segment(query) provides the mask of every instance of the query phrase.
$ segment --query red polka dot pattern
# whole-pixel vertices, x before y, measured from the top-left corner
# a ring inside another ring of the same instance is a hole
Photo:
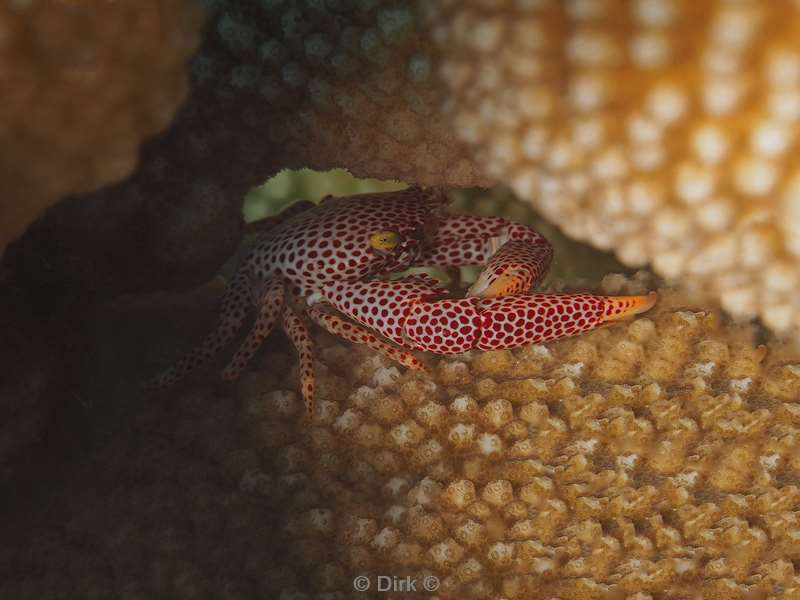
[[[590,330],[602,323],[605,309],[602,297],[589,295],[557,294],[536,294],[525,296],[510,296],[485,300],[481,301],[481,337],[476,345],[478,349],[490,350],[510,348],[544,342]]]
[[[549,266],[552,255],[552,249],[550,245],[537,244],[533,245],[528,242],[519,240],[508,240],[489,261],[470,291],[469,295],[479,295],[483,297],[512,295],[528,293],[538,282]],[[492,293],[473,294],[477,287]]]
[[[481,318],[477,299],[468,298],[466,299],[444,300],[427,303],[418,303],[414,305],[406,321],[406,335],[415,348],[440,354],[450,354],[464,352],[474,347],[481,333]]]
[[[276,321],[284,309],[284,290],[283,283],[279,280],[270,280],[260,301],[260,308],[255,322],[248,335],[224,370],[222,376],[224,380],[231,381],[237,379],[253,356],[271,331]]]
[[[411,353],[382,341],[374,331],[358,324],[352,322],[332,312],[332,308],[323,304],[319,304],[310,308],[307,313],[310,318],[331,333],[353,342],[364,344],[378,351],[388,358],[412,369],[427,372],[428,368]]]
[[[491,259],[502,243],[503,238],[527,242],[531,247],[538,247],[539,260],[541,264],[538,269],[540,276],[546,271],[552,256],[552,247],[546,238],[534,230],[526,226],[508,221],[499,217],[487,217],[464,215],[449,215],[441,220],[433,236],[431,245],[423,251],[416,264],[423,266],[453,266],[484,265]]]
[[[144,384],[145,389],[168,387],[208,361],[233,339],[255,306],[259,315],[243,346],[225,370],[224,377],[230,380],[237,378],[258,346],[269,333],[277,316],[276,309],[262,306],[263,302],[271,304],[273,300],[259,294],[258,290],[285,288],[293,294],[305,296],[317,291],[326,282],[366,279],[374,275],[405,269],[418,259],[447,201],[446,195],[439,189],[424,190],[415,186],[402,191],[383,194],[367,194],[342,198],[326,197],[318,207],[305,202],[292,205],[280,214],[255,223],[251,229],[263,231],[262,238],[249,253],[229,283],[221,302],[220,323],[201,344],[156,378]],[[403,238],[398,247],[390,252],[381,252],[369,247],[369,236],[376,231],[395,231]]]
[[[202,364],[208,361],[214,356],[225,346],[230,343],[241,328],[245,318],[253,302],[253,293],[248,274],[245,270],[240,269],[231,279],[221,301],[221,315],[220,322],[198,347],[188,353],[170,368],[154,379],[144,384],[144,389],[152,389],[168,387],[179,380]]]
[[[282,277],[293,283],[303,295],[311,294],[328,282],[362,280],[377,275],[405,269],[417,260],[426,244],[426,223],[433,220],[431,214],[444,205],[443,195],[436,191],[424,191],[416,187],[397,192],[384,194],[367,194],[342,198],[330,198],[312,210],[303,212],[272,229],[251,251],[245,260],[254,280],[261,281],[275,277]],[[396,249],[386,252],[370,247],[369,237],[377,231],[392,231],[400,234],[401,242]]]
[[[302,394],[306,411],[306,415],[310,420],[313,416],[315,407],[314,396],[315,383],[313,369],[312,342],[305,325],[292,309],[288,307],[283,311],[283,326],[284,330],[293,343],[299,356]]]
[[[443,288],[437,280],[425,274],[419,274],[392,281],[343,282],[328,284],[322,287],[323,294],[329,302],[339,310],[356,321],[378,332],[399,345],[405,345],[404,328],[407,316],[415,303],[446,294],[447,290]]]
[[[637,314],[651,308],[655,301],[655,294],[652,293],[647,296],[604,297],[604,320],[611,320],[625,318],[632,314]]]

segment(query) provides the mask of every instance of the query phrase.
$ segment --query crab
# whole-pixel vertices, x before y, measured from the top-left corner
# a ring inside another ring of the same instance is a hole
[[[499,218],[448,214],[445,191],[414,186],[403,191],[324,199],[318,206],[305,201],[291,206],[282,213],[259,222],[260,237],[232,277],[222,298],[219,324],[200,345],[149,384],[148,388],[169,386],[211,358],[234,339],[250,313],[255,312],[254,324],[222,374],[224,380],[236,380],[279,320],[299,355],[302,394],[308,418],[314,415],[314,382],[312,344],[305,321],[310,320],[345,340],[366,345],[413,370],[428,371],[414,351],[456,355],[471,349],[486,350],[504,349],[545,342],[620,322],[651,308],[657,299],[654,293],[644,296],[602,296],[587,294],[530,293],[546,272],[552,257],[552,247],[545,237],[526,225]],[[459,267],[467,265],[484,265],[479,277],[462,298],[453,298],[435,278],[421,273],[393,279],[381,277],[417,266]]]

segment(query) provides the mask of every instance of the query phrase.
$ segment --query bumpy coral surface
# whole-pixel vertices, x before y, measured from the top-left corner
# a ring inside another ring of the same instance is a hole
[[[0,250],[46,207],[70,194],[87,192],[130,175],[136,165],[140,143],[146,138],[165,128],[186,96],[189,82],[186,64],[198,43],[202,12],[193,0],[145,0],[138,2],[23,0],[0,4],[0,76],[4,93],[0,106],[0,178],[3,198],[0,208]]]
[[[205,0],[210,17],[203,46],[190,65],[195,84],[190,102],[163,143],[147,149],[141,168],[129,183],[104,193],[104,205],[127,201],[122,219],[109,210],[113,226],[126,231],[131,220],[157,220],[157,211],[142,210],[143,198],[152,206],[218,197],[233,205],[246,190],[284,166],[347,167],[360,176],[392,177],[423,183],[473,185],[502,180],[571,236],[614,251],[628,265],[652,264],[659,274],[712,293],[733,316],[760,317],[773,331],[800,333],[800,240],[799,177],[793,156],[800,109],[800,61],[798,4],[788,1],[590,0],[515,2],[351,2]],[[97,38],[73,47],[63,41],[87,38],[68,35],[85,8],[48,2],[14,2],[0,12],[0,23],[10,32],[3,56],[13,73],[29,83],[48,78],[51,99],[65,97],[61,104],[39,100],[30,84],[16,86],[2,117],[16,146],[3,175],[18,194],[24,182],[44,191],[26,204],[37,208],[60,192],[82,190],[130,172],[135,141],[163,123],[180,95],[179,65],[190,45],[189,20],[177,17],[181,3],[176,2],[156,20],[141,16],[138,27],[163,26],[167,47],[144,35],[115,36],[120,47],[102,61],[103,44],[130,10],[149,11],[147,2],[130,9],[113,4],[92,12]],[[127,67],[147,63],[147,82],[127,81],[127,70],[105,68],[119,58]],[[33,161],[27,151],[44,130],[60,132]],[[165,227],[181,249],[202,231]],[[109,105],[145,96],[138,118]],[[93,96],[78,118],[64,119],[82,91]],[[117,235],[97,246],[97,254],[113,255],[129,247],[127,241],[104,252]],[[220,258],[204,250],[201,270],[207,275]],[[15,233],[32,214],[26,211],[7,220]],[[158,59],[136,50],[141,39],[158,51]],[[94,93],[112,71],[122,82]],[[170,282],[191,256],[167,266]],[[33,39],[47,51],[35,53],[21,41]],[[235,236],[234,227],[210,234],[221,238]],[[154,63],[160,76],[174,77],[169,85],[152,76]],[[126,290],[153,288],[162,280]]]
[[[380,598],[378,575],[439,586],[437,593],[418,592],[407,597],[466,598],[627,598],[633,600],[695,598],[795,598],[800,591],[797,569],[800,504],[800,357],[779,346],[756,346],[751,330],[723,324],[718,311],[695,306],[685,298],[662,289],[660,304],[644,317],[625,325],[543,346],[433,360],[433,377],[400,371],[367,350],[319,338],[320,409],[312,424],[302,422],[302,404],[295,390],[296,360],[288,351],[275,350],[239,384],[233,398],[194,386],[174,394],[170,402],[148,402],[129,433],[119,433],[63,494],[53,496],[49,514],[38,528],[18,518],[7,539],[25,539],[24,545],[4,544],[0,550],[0,596],[17,598],[104,597],[143,598]],[[642,293],[648,279],[613,276],[603,282],[604,293]],[[372,593],[354,591],[356,576],[366,577]]]
[[[259,132],[259,142],[280,147],[286,163],[325,169],[342,165],[358,176],[454,185],[467,181],[488,183],[468,157],[468,152],[438,114],[438,108],[445,100],[436,72],[435,57],[420,20],[408,4],[390,1],[326,2],[307,0],[248,3],[224,0],[204,0],[212,16],[206,41],[191,66],[198,90],[211,92],[209,100],[228,112],[234,105],[244,123]]]
[[[431,37],[439,45],[453,130],[474,148],[474,159],[493,177],[507,183],[570,236],[616,252],[629,266],[651,262],[658,274],[711,290],[732,315],[759,316],[773,330],[800,332],[800,172],[795,158],[800,107],[800,6],[790,1],[589,0],[514,2],[425,2]]]

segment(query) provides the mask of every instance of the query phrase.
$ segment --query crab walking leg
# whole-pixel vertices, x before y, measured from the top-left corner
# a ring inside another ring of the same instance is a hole
[[[222,378],[227,381],[237,380],[253,356],[270,333],[285,304],[283,281],[279,279],[272,279],[268,284],[259,302],[260,308],[255,321],[246,338],[222,373]]]
[[[144,389],[153,389],[166,387],[176,382],[191,372],[199,366],[207,362],[232,340],[242,325],[251,305],[251,286],[248,273],[244,270],[240,270],[232,278],[222,298],[219,324],[204,340],[201,344],[184,356],[173,366],[155,378],[144,384]]]
[[[388,358],[412,369],[425,372],[429,371],[425,365],[410,352],[393,346],[378,338],[375,332],[359,324],[353,323],[339,315],[331,312],[332,307],[324,304],[316,304],[309,309],[307,313],[310,318],[332,334],[352,342],[364,344],[382,354]]]
[[[313,416],[315,407],[314,396],[315,385],[312,354],[312,343],[306,327],[291,307],[287,305],[283,311],[283,328],[298,352],[301,381],[301,388],[307,416],[310,420]]]

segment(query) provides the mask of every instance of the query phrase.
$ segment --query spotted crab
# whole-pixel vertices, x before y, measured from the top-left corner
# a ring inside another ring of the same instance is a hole
[[[413,351],[453,354],[475,349],[485,350],[511,348],[549,341],[608,325],[648,310],[656,301],[655,295],[610,297],[585,294],[528,293],[544,275],[552,257],[552,246],[542,235],[527,226],[496,217],[454,215],[446,212],[447,198],[442,190],[413,187],[396,192],[324,199],[318,206],[304,201],[258,224],[263,232],[230,281],[222,299],[220,323],[199,346],[150,383],[150,388],[170,385],[206,361],[232,341],[250,313],[256,312],[253,326],[223,372],[224,380],[236,380],[279,320],[299,353],[302,393],[309,418],[314,413],[314,380],[311,342],[304,316],[337,336],[366,345],[412,369],[427,370]],[[451,298],[438,280],[420,273],[391,280],[377,277],[422,265],[446,267],[486,265],[464,298]]]

